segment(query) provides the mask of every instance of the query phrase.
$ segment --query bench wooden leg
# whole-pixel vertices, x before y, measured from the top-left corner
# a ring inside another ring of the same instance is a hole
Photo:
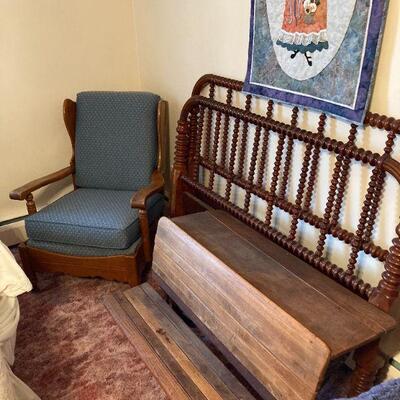
[[[376,341],[361,348],[356,351],[354,357],[356,363],[356,367],[351,377],[348,395],[350,397],[356,396],[370,389],[375,383],[378,371],[382,368],[384,361],[379,348],[379,341]]]

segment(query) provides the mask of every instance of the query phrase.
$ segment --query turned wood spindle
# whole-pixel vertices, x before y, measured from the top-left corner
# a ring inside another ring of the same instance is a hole
[[[281,133],[279,136],[278,144],[276,153],[272,177],[271,181],[270,192],[266,213],[265,218],[265,223],[268,227],[271,224],[272,214],[275,200],[276,192],[279,176],[281,165],[283,151],[285,143],[285,139],[286,137],[284,133]]]
[[[201,147],[203,136],[203,129],[204,123],[205,111],[204,107],[200,107],[199,119],[198,124],[198,128],[196,138],[196,148],[195,150],[192,174],[192,179],[196,180],[196,182],[199,178],[199,167],[200,159]]]
[[[205,137],[205,144],[203,152],[203,157],[209,160],[210,154],[211,141],[212,125],[213,117],[213,113],[211,108],[207,108],[207,119]],[[209,97],[212,101],[213,100],[215,95],[215,84],[211,82],[209,92]]]
[[[270,134],[269,130],[265,129],[264,130],[263,135],[263,139],[261,151],[260,162],[258,170],[257,181],[257,186],[262,188],[263,184],[264,178],[267,159],[268,153],[269,138]],[[268,101],[267,114],[266,112],[267,119],[271,119],[273,114],[274,104],[275,103],[271,100]]]
[[[379,176],[381,172],[381,166],[376,166],[373,171],[369,182],[367,191],[360,216],[356,232],[351,244],[351,251],[348,263],[346,272],[349,274],[353,274],[355,270],[359,252],[361,249],[362,239],[367,221],[374,194],[377,181]]]
[[[222,118],[221,111],[217,112],[215,128],[214,136],[214,140],[212,152],[212,157],[211,162],[212,168],[210,172],[209,183],[209,188],[212,190],[214,186],[215,174],[216,164],[217,162],[218,150],[220,134],[221,122],[221,116]]]
[[[312,198],[314,192],[315,182],[316,182],[319,163],[321,151],[321,147],[317,142],[314,147],[312,158],[310,172],[306,192],[304,202],[304,209],[308,211],[311,206]],[[317,129],[320,140],[324,137],[324,133],[326,124],[327,117],[325,114],[321,114],[319,118],[318,129]]]
[[[193,162],[195,157],[197,140],[197,126],[198,112],[198,108],[194,108],[189,117],[190,132],[189,137],[189,148],[188,161],[189,159],[188,166],[189,166],[188,171],[189,176],[193,176],[194,162]]]
[[[279,197],[283,198],[286,194],[289,176],[292,158],[294,140],[293,137],[289,137],[286,149],[286,154],[281,183],[280,184]],[[298,107],[294,107],[292,111],[291,126],[295,127],[297,126],[299,109]]]
[[[368,218],[363,237],[363,241],[367,242],[371,240],[372,235],[379,207],[383,192],[384,184],[386,176],[386,172],[382,169],[378,177],[376,182],[376,186],[371,205]],[[385,144],[384,154],[389,157],[393,150],[394,143],[396,136],[396,132],[390,131],[387,137],[387,140]]]
[[[334,203],[341,167],[343,157],[340,153],[336,158],[336,161],[333,173],[331,182],[324,214],[323,218],[323,222],[320,231],[320,235],[318,240],[316,252],[315,252],[317,256],[322,256],[324,251],[326,236],[329,229],[329,223],[331,216],[332,210]]]
[[[224,126],[222,139],[221,150],[221,164],[222,168],[226,167],[227,154],[228,142],[229,131],[230,125],[230,118],[228,114],[225,114],[224,119]],[[232,88],[229,88],[227,92],[226,105],[231,105],[232,104],[232,100],[233,92]]]
[[[37,210],[33,195],[31,194],[33,193],[29,193],[26,197],[26,203],[28,214],[31,215],[37,212]]]
[[[267,119],[271,119],[273,115],[274,107],[274,102],[273,100],[269,100],[268,102],[267,111],[266,115]]]
[[[400,281],[400,223],[396,229],[396,233],[397,237],[393,240],[392,245],[389,250],[389,253],[384,265],[384,271],[378,286],[374,291],[370,299],[370,302],[384,311],[389,312],[394,302],[399,295]]]
[[[258,125],[256,128],[252,153],[250,164],[248,179],[248,188],[246,191],[245,199],[244,203],[244,207],[245,213],[249,211],[250,202],[251,198],[251,188],[253,184],[257,159],[259,148],[261,132],[261,126]]]
[[[231,147],[230,153],[230,157],[228,171],[228,175],[225,193],[225,197],[227,201],[231,201],[230,200],[232,185],[233,175],[234,171],[236,155],[239,135],[240,125],[240,118],[236,118],[235,120]]]
[[[305,152],[301,171],[300,176],[295,203],[296,209],[297,210],[293,216],[290,229],[289,238],[293,240],[296,236],[297,229],[299,218],[299,212],[301,209],[301,205],[303,200],[303,196],[305,188],[308,171],[310,163],[312,148],[312,144],[307,144]]]
[[[338,190],[335,202],[335,206],[333,212],[331,222],[332,226],[337,225],[339,220],[345,192],[348,181],[351,163],[351,159],[349,156],[345,156],[342,165],[340,180],[339,178]],[[350,132],[346,146],[351,148],[354,144],[356,139],[357,131],[357,125],[353,124],[351,126]]]
[[[238,169],[238,176],[241,177],[243,176],[243,173],[245,161],[247,147],[248,133],[249,124],[247,120],[245,120],[243,126],[240,144],[239,160]],[[252,95],[247,95],[246,97],[246,101],[245,108],[246,112],[250,112],[251,108]]]

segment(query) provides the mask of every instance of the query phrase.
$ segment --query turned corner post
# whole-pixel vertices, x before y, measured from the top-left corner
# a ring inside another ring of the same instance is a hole
[[[389,250],[389,254],[384,265],[384,271],[378,286],[372,293],[369,302],[385,312],[389,313],[392,305],[399,295],[400,281],[400,223],[396,229],[396,236],[392,243],[393,243]],[[379,341],[376,341],[361,348],[356,351],[354,357],[356,364],[356,368],[353,373],[349,392],[349,396],[356,396],[370,389],[375,383],[379,369],[383,367],[385,361],[379,348]]]
[[[355,397],[367,391],[375,384],[378,372],[383,366],[385,361],[381,353],[379,346],[379,341],[375,341],[355,351],[354,359],[356,366],[351,378],[348,394],[349,397]]]
[[[36,204],[35,203],[32,193],[29,193],[26,197],[26,204],[27,210],[29,215],[31,215],[37,212]]]
[[[399,295],[400,283],[400,223],[396,229],[396,236],[393,240],[392,245],[389,250],[388,256],[384,265],[384,271],[378,286],[373,292],[369,300],[369,302],[373,304],[377,307],[386,312],[389,313],[392,305]]]
[[[181,176],[188,173],[187,172],[189,136],[190,127],[187,121],[181,119],[178,123],[176,140],[175,145],[175,153],[174,164],[172,172],[172,184],[171,207],[171,216],[178,216],[183,214],[182,193],[182,187]]]

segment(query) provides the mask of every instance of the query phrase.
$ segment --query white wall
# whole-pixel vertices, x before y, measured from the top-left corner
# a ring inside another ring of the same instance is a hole
[[[0,222],[26,214],[25,203],[8,200],[8,193],[13,189],[33,179],[55,171],[68,165],[71,154],[71,146],[62,120],[62,101],[67,97],[74,99],[77,92],[84,90],[134,90],[139,88],[139,76],[131,0],[110,1],[106,0],[0,0],[0,182]],[[47,203],[53,196],[65,191],[70,181],[66,180],[36,195],[39,205]]]
[[[136,23],[142,88],[159,93],[170,102],[171,156],[174,142],[173,138],[180,110],[185,101],[189,97],[194,83],[202,74],[213,73],[241,80],[245,77],[247,62],[250,0],[170,0],[166,1],[154,0],[134,0],[134,12]],[[390,5],[384,42],[378,70],[378,76],[372,100],[371,110],[400,118],[400,77],[398,70],[400,63],[400,31],[398,25],[400,17],[400,2],[392,1]],[[368,177],[356,171],[351,179],[346,212],[354,228],[364,196],[359,191],[359,180],[365,184]],[[394,235],[394,228],[400,214],[400,202],[390,202],[394,207],[387,207],[380,219],[382,223],[379,234],[382,239],[383,245],[388,246]],[[380,151],[386,136],[374,134],[361,140],[362,146]],[[362,272],[371,280],[377,282],[382,271],[371,261],[367,270]],[[386,348],[391,355],[400,350],[400,330],[389,342]],[[399,188],[392,180],[386,190],[386,196],[399,199],[400,193]],[[348,128],[342,130],[342,124],[338,123],[334,132],[329,133],[342,139],[348,135]],[[336,262],[343,262],[346,252],[339,248],[335,248],[332,255]],[[319,189],[320,200],[326,196],[327,183],[322,178]],[[308,229],[305,241],[315,242],[313,234]],[[328,177],[329,165],[321,168],[320,174]],[[285,119],[289,118],[288,109],[281,108],[280,113]],[[292,179],[294,185],[299,172],[294,169]],[[327,164],[332,165],[332,160],[327,160]],[[400,315],[400,304],[397,308]],[[315,115],[313,121],[315,130]]]

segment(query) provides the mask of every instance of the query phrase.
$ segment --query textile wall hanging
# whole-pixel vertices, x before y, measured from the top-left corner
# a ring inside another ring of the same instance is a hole
[[[320,110],[356,122],[363,122],[372,89],[388,4],[388,0],[252,0],[248,71],[244,87],[244,91],[292,104]]]

